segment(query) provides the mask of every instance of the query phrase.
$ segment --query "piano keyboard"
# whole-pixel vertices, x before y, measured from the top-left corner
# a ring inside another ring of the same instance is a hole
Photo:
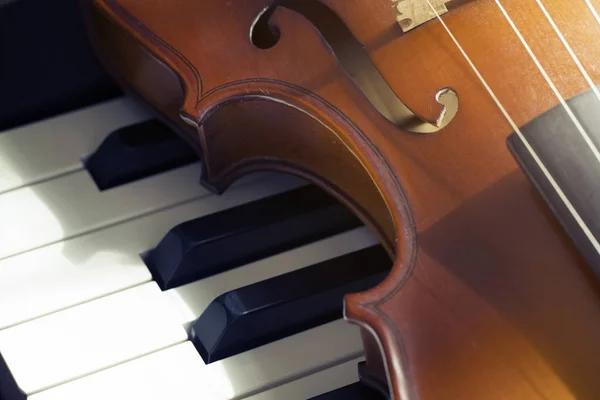
[[[199,186],[200,166],[198,162],[154,174],[101,191],[85,167],[85,161],[113,131],[151,119],[128,98],[118,98],[0,133],[0,368],[0,400],[105,399],[202,399],[305,400],[357,382],[357,365],[363,358],[359,329],[338,318],[281,337],[208,363],[204,361],[191,339],[192,326],[215,299],[228,292],[378,245],[376,239],[361,225],[278,252],[207,277],[162,291],[142,257],[158,245],[169,230],[182,223],[306,186],[306,182],[293,177],[267,173],[247,176],[219,197]]]

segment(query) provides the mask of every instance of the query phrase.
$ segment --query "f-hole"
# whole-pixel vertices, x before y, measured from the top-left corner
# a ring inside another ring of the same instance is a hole
[[[304,16],[319,32],[323,39],[337,59],[341,67],[380,113],[398,128],[416,134],[427,134],[440,131],[452,121],[458,112],[458,97],[455,91],[449,88],[444,88],[438,91],[435,98],[444,107],[435,121],[427,120],[415,114],[400,100],[383,77],[360,42],[356,38],[339,16],[329,7],[317,0],[281,0],[262,10],[251,27],[250,36],[252,43],[258,48],[265,50],[275,46],[280,38],[280,28],[271,24],[271,19],[278,7],[287,8]]]

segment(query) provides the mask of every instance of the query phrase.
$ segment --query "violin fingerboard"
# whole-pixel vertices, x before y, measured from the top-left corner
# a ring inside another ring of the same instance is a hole
[[[524,172],[543,198],[581,252],[599,279],[600,277],[600,172],[600,115],[597,110],[600,106],[600,100],[592,89],[567,101],[565,105],[559,105],[526,124],[520,129],[522,136],[515,132],[509,136],[507,143],[510,150]]]

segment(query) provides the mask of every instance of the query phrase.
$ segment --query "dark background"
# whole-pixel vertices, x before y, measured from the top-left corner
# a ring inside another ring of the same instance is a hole
[[[0,7],[0,132],[19,125],[39,120],[119,96],[121,92],[103,70],[90,47],[81,17],[78,0],[19,0]]]

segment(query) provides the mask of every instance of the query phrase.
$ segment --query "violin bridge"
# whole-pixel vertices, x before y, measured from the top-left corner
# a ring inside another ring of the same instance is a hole
[[[403,32],[407,32],[435,18],[437,13],[438,16],[448,12],[446,5],[450,0],[422,0],[392,0],[397,11],[397,15],[396,18]],[[432,6],[436,12],[435,14],[431,8]]]

